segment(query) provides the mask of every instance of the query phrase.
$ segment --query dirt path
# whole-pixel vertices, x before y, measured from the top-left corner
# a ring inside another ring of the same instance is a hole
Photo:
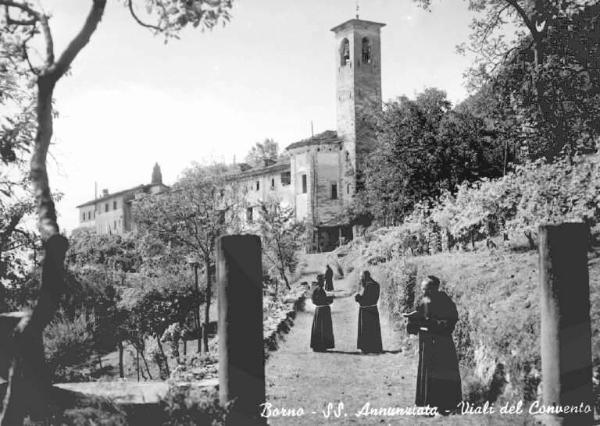
[[[356,291],[356,285],[346,280],[335,281],[336,297],[332,306],[332,316],[336,348],[326,353],[313,353],[309,346],[311,325],[315,307],[308,301],[304,312],[298,314],[294,326],[278,350],[273,353],[266,365],[267,383],[267,401],[270,405],[271,415],[268,420],[270,425],[309,425],[332,424],[373,425],[423,424],[440,425],[480,425],[529,424],[518,418],[471,415],[432,418],[405,415],[379,416],[375,415],[363,416],[356,415],[368,402],[371,408],[413,407],[416,378],[416,353],[404,353],[399,350],[398,333],[393,330],[383,314],[381,314],[384,355],[361,355],[356,347],[358,308],[352,296]],[[304,411],[303,415],[291,416],[276,416],[275,410],[282,409]],[[328,419],[324,414],[329,403],[335,408],[343,407],[338,418],[333,412]]]

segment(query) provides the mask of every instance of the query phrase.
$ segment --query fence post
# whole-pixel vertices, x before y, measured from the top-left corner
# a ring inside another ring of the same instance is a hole
[[[260,425],[265,424],[265,420],[260,416],[261,406],[265,401],[265,371],[263,326],[261,241],[259,237],[251,235],[234,235],[221,237],[217,240],[216,251],[216,269],[218,290],[219,377],[219,395],[222,403],[230,401],[234,402],[230,416],[229,424]]]
[[[593,421],[593,401],[591,343],[590,300],[588,267],[589,227],[582,223],[565,223],[554,225],[540,225],[539,230],[539,256],[541,303],[541,347],[543,404],[545,408],[555,406],[581,408],[584,412],[544,416],[544,423],[548,425],[591,425]]]

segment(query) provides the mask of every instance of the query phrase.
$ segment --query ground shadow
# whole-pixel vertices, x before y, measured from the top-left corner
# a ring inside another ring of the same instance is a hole
[[[322,353],[340,354],[353,355],[374,355],[393,354],[397,354],[402,352],[401,348],[396,350],[384,350],[384,351],[380,353],[376,353],[364,354],[363,352],[359,351],[348,351],[332,350],[328,350]]]

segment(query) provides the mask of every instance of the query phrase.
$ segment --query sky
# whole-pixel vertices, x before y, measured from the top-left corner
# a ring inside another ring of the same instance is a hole
[[[335,42],[331,27],[354,17],[356,0],[235,0],[231,23],[211,31],[185,30],[179,39],[167,42],[136,24],[121,1],[109,1],[104,17],[90,43],[77,57],[69,74],[59,82],[55,92],[57,116],[49,166],[52,188],[65,194],[57,206],[60,225],[68,231],[78,226],[77,205],[93,199],[95,184],[112,192],[150,182],[153,163],[160,163],[164,182],[171,185],[191,162],[240,161],[255,142],[271,137],[282,147],[310,136],[312,120],[315,133],[335,128]],[[463,76],[472,59],[456,54],[455,45],[468,40],[470,16],[463,1],[434,1],[431,13],[418,8],[412,0],[361,0],[359,18],[385,23],[382,33],[382,93],[385,101],[402,95],[413,96],[429,86],[446,90],[450,99],[456,103],[467,96]],[[51,21],[57,54],[82,25],[90,2],[81,0],[47,0],[42,3],[54,15]]]

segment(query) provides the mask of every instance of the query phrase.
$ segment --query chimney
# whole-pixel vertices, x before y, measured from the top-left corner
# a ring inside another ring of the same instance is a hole
[[[102,191],[102,195],[103,197],[108,196],[109,192],[108,189],[103,189]]]

